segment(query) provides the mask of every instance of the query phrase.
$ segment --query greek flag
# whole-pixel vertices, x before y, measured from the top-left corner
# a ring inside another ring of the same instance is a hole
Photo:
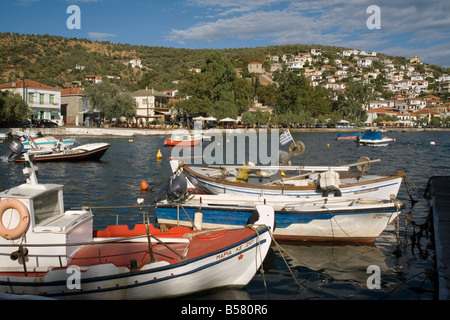
[[[280,143],[281,145],[285,145],[291,142],[294,142],[294,140],[291,135],[289,131],[290,130],[286,130],[285,132],[280,135]]]

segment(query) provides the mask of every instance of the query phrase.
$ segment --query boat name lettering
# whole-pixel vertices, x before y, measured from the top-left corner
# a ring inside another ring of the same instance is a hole
[[[377,219],[388,218],[392,215],[389,213],[376,213],[375,215],[374,213],[373,219]]]
[[[250,246],[254,243],[254,241],[256,240],[252,239],[243,244],[238,246],[235,248],[231,250],[226,251],[221,253],[216,256],[216,260],[219,260],[231,255],[234,253],[238,252]]]

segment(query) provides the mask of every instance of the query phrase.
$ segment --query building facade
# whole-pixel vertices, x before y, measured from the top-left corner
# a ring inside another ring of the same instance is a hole
[[[64,121],[61,112],[61,89],[56,88],[37,82],[26,79],[1,85],[0,86],[0,90],[3,91],[8,90],[21,95],[25,102],[27,102],[30,108],[30,112],[28,118],[33,120],[42,119],[46,119],[54,121],[59,125],[64,125]]]

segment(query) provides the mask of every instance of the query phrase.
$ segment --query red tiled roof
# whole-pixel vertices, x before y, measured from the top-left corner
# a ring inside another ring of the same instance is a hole
[[[62,96],[67,95],[79,95],[83,94],[83,88],[67,88],[62,90],[61,93]]]
[[[62,90],[60,89],[46,85],[41,83],[26,79],[25,82],[25,87],[31,88],[44,89],[60,91]],[[23,80],[19,80],[19,81],[9,83],[0,85],[0,89],[20,88],[23,88],[24,81]]]

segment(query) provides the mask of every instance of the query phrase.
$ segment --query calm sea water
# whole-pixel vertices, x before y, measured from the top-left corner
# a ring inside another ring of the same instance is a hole
[[[450,175],[450,132],[387,132],[386,135],[396,140],[390,147],[359,147],[352,141],[336,141],[337,133],[293,133],[294,138],[306,144],[306,152],[292,160],[294,165],[334,165],[338,163],[355,163],[360,156],[382,159],[380,163],[372,164],[369,173],[386,174],[402,170],[419,191],[408,191],[404,183],[397,198],[406,205],[406,212],[415,223],[407,222],[403,213],[400,219],[398,231],[393,224],[378,238],[373,246],[350,244],[343,245],[335,244],[278,243],[274,245],[264,263],[264,273],[258,273],[247,287],[241,290],[223,289],[186,297],[190,299],[288,300],[362,300],[431,300],[435,297],[434,250],[431,237],[427,227],[428,203],[421,197],[431,176],[438,175]],[[79,143],[108,142],[112,145],[100,162],[68,163],[39,163],[39,182],[64,184],[65,209],[84,206],[94,207],[94,227],[101,228],[117,222],[130,225],[142,222],[143,214],[154,214],[151,209],[141,210],[122,208],[113,210],[98,208],[134,205],[139,197],[152,198],[155,194],[143,194],[140,187],[141,179],[154,186],[171,174],[168,163],[164,160],[158,162],[156,155],[159,149],[166,160],[171,155],[172,149],[163,147],[164,137],[148,137],[117,138],[109,137],[77,137]],[[0,190],[25,182],[21,165],[0,163]],[[377,265],[381,271],[381,287],[377,289],[368,289],[368,266]],[[4,154],[7,143],[0,143],[0,155]]]

